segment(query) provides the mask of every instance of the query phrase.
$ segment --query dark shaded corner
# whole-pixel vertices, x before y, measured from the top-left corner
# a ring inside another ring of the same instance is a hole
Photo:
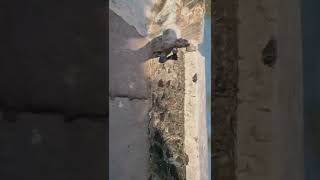
[[[236,180],[236,167],[237,161],[236,154],[236,125],[237,119],[236,119],[238,83],[238,55],[237,18],[238,0],[214,0],[212,3],[212,56],[212,101],[212,125],[213,129],[212,144],[212,149],[213,179],[222,180]]]
[[[105,3],[101,1],[39,1],[35,0],[27,1],[12,0],[14,1],[1,2],[0,15],[1,28],[0,33],[1,40],[0,45],[0,101],[0,179],[5,180],[32,179],[59,180],[95,180],[106,179],[106,121],[107,113],[105,77],[105,18]]]

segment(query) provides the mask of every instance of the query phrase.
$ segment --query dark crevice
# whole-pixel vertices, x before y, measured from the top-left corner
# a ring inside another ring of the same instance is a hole
[[[145,97],[134,96],[124,95],[109,95],[109,98],[112,100],[116,98],[126,98],[130,100],[130,101],[135,100],[149,100],[149,98]]]
[[[2,108],[2,113],[3,119],[8,121],[9,122],[16,122],[17,120],[17,116],[22,113],[29,113],[43,115],[49,115],[53,116],[55,115],[60,116],[64,116],[64,121],[67,122],[72,122],[79,119],[85,118],[91,120],[89,121],[98,122],[104,122],[107,117],[108,119],[108,112],[98,114],[92,113],[73,113],[75,114],[67,113],[62,110],[46,108],[38,108],[28,107],[19,109],[17,108],[12,108],[4,107],[6,108]]]

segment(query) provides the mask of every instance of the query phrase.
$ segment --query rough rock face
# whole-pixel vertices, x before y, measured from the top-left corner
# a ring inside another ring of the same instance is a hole
[[[153,104],[150,116],[150,127],[149,125],[151,146],[150,151],[151,159],[151,171],[154,179],[202,179],[206,177],[207,173],[206,166],[201,164],[202,161],[207,162],[206,157],[207,147],[202,138],[207,139],[207,135],[202,136],[200,132],[207,132],[200,123],[205,121],[205,116],[201,116],[203,106],[200,105],[206,101],[202,99],[202,92],[204,92],[204,71],[199,71],[200,82],[195,84],[189,76],[190,74],[194,75],[197,68],[201,69],[204,62],[201,56],[197,51],[197,46],[202,40],[204,5],[204,1],[194,1],[197,3],[189,3],[192,1],[182,0],[171,1],[157,0],[151,14],[148,18],[148,30],[151,37],[155,37],[163,32],[166,28],[174,30],[176,37],[188,40],[192,44],[193,50],[192,54],[183,48],[179,50],[177,61],[169,61],[163,65],[155,63],[151,65],[153,74],[151,76],[151,92],[153,93],[152,100]],[[188,74],[185,74],[186,64],[188,64]],[[162,139],[169,139],[167,144],[163,143]],[[204,158],[199,152],[204,152]],[[167,153],[170,148],[171,154]]]
[[[187,39],[191,42],[193,42],[197,44],[201,42],[203,37],[203,27],[204,5],[204,0],[191,1],[189,0],[155,0],[153,8],[152,8],[149,16],[147,16],[147,20],[148,24],[147,23],[148,32],[151,37],[154,37],[158,35],[166,29],[173,29],[177,32],[177,37]]]
[[[188,157],[184,151],[184,71],[183,54],[179,52],[179,61],[171,61],[164,64],[159,64],[155,65],[155,69],[151,85],[152,99],[152,107],[149,114],[150,118],[149,130],[150,142],[150,158],[151,156],[150,171],[152,180],[173,179],[181,180],[186,179],[186,166],[188,163]]]

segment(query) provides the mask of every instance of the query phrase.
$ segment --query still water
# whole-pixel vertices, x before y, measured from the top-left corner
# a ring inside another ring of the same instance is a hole
[[[200,46],[200,52],[205,58],[205,68],[206,88],[206,118],[208,133],[208,148],[209,154],[208,152],[209,174],[209,179],[211,179],[211,17],[208,15],[205,16],[204,27],[204,35],[203,42]]]

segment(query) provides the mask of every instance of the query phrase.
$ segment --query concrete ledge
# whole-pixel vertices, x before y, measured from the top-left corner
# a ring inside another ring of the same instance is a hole
[[[109,117],[109,179],[115,180],[132,179],[139,179],[143,180],[148,178],[148,141],[147,132],[148,120],[149,100],[130,100],[127,98],[114,98],[114,100],[109,100],[109,110],[110,114]]]
[[[185,81],[185,86],[184,109],[185,115],[184,119],[185,137],[185,150],[189,158],[189,162],[186,168],[186,175],[188,180],[203,180],[208,179],[208,151],[207,138],[208,140],[206,121],[205,104],[206,106],[205,89],[205,74],[204,70],[205,60],[198,51],[193,52],[184,52]]]

